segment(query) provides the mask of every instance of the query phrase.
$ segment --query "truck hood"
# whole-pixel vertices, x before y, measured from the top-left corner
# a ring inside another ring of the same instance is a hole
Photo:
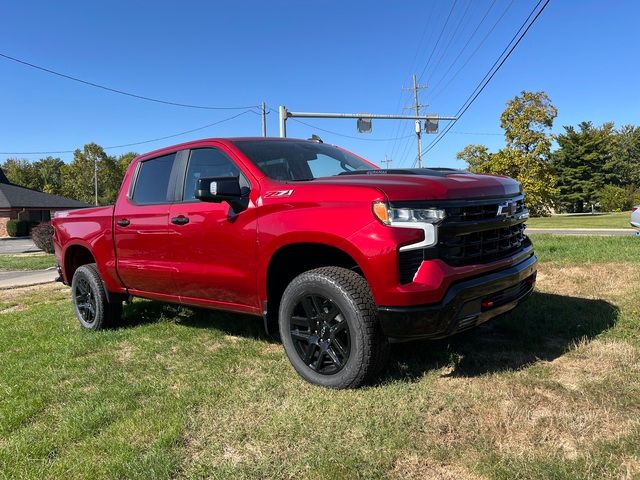
[[[312,181],[313,184],[335,185],[346,186],[350,185],[374,187],[384,192],[390,201],[433,200],[499,197],[520,194],[520,184],[514,179],[502,176],[473,174],[465,171],[449,169],[404,169],[402,170],[370,170],[317,179]]]

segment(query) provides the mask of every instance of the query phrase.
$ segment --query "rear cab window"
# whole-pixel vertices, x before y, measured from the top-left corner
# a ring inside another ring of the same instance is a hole
[[[139,166],[133,191],[130,197],[134,203],[141,205],[161,204],[170,202],[170,190],[171,176],[176,156],[176,153],[170,154],[142,161]]]

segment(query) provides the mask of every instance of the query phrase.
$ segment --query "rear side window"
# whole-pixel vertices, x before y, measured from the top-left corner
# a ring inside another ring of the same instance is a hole
[[[183,199],[186,201],[195,200],[195,195],[198,178],[217,177],[236,177],[240,176],[240,171],[233,161],[223,152],[215,148],[192,149],[185,179],[185,185]]]
[[[175,157],[175,153],[141,162],[138,173],[135,188],[134,188],[132,200],[139,204],[155,204],[168,202],[168,193],[171,174]]]

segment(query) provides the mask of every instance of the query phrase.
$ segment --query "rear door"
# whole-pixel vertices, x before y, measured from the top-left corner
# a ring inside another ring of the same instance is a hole
[[[255,199],[258,194],[256,181],[251,184],[249,175],[244,173],[230,155],[221,148],[207,147],[191,150],[185,164],[183,181],[177,187],[181,200],[171,205],[169,219],[172,232],[169,257],[175,269],[175,288],[184,303],[215,306],[243,311],[259,308],[256,281],[256,246],[257,233],[255,204],[250,200],[248,209],[236,214],[227,202],[215,203],[198,201],[195,196],[197,178],[212,177],[239,177],[242,185],[254,189],[249,197]]]
[[[177,159],[187,151],[165,155],[145,160],[138,164],[127,197],[116,203],[114,218],[114,234],[117,257],[117,272],[127,288],[138,291],[164,295],[174,295],[173,276],[175,268],[171,263],[168,254],[170,239],[172,232],[169,226],[169,208],[174,199]]]

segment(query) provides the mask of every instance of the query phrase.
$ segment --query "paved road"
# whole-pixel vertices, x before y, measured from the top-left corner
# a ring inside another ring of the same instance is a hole
[[[532,234],[553,234],[560,235],[605,236],[625,236],[636,235],[636,231],[633,229],[597,229],[593,228],[587,229],[573,228],[575,229],[551,229],[527,228],[525,232]]]
[[[0,290],[41,284],[54,282],[58,275],[55,269],[50,269],[48,270],[22,271],[16,271],[0,272]]]
[[[40,251],[34,244],[30,238],[17,238],[15,239],[9,238],[5,239],[0,239],[0,254],[15,254],[32,252],[36,252]]]

